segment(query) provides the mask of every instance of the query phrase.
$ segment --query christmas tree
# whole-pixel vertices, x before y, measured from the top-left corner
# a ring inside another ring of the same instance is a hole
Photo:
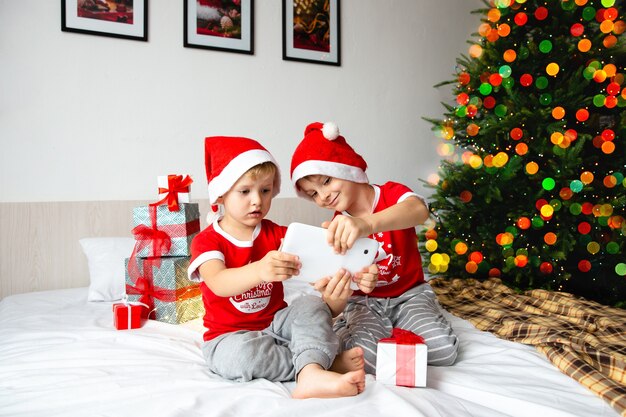
[[[443,119],[426,118],[443,140],[440,147],[444,156],[437,179],[426,184],[434,189],[430,204],[436,222],[421,232],[420,245],[430,274],[464,278],[500,277],[505,284],[520,291],[537,288],[569,292],[606,304],[626,307],[626,70],[626,27],[622,0],[493,0],[475,12],[482,14],[478,31],[469,42],[469,53],[458,58],[455,79],[437,85],[452,85],[454,104],[446,104]]]

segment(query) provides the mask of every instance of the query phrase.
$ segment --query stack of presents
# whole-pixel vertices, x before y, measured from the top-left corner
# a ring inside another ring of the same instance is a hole
[[[158,176],[159,202],[133,208],[133,227],[132,232],[136,242],[132,253],[125,261],[126,300],[113,305],[115,327],[119,330],[137,328],[142,326],[147,318],[174,324],[178,324],[204,316],[204,309],[198,282],[189,281],[187,274],[190,258],[190,248],[192,240],[200,230],[200,216],[198,204],[190,202],[189,193],[192,180],[189,176],[178,175]]]

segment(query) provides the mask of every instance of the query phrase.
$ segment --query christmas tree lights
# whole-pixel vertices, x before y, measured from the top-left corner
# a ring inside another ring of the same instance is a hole
[[[421,232],[420,243],[425,262],[431,274],[452,277],[476,278],[499,277],[508,285],[519,290],[538,288],[569,292],[607,304],[626,307],[626,68],[626,25],[622,0],[494,0],[485,4],[475,41],[471,39],[468,54],[458,58],[455,79],[438,85],[452,85],[454,104],[444,104],[445,110],[443,119],[426,118],[445,145],[438,147],[443,159],[437,180],[427,184],[434,189],[430,205],[437,221]]]

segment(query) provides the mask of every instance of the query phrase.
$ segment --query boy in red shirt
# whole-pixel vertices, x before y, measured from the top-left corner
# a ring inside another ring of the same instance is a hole
[[[380,243],[379,255],[376,260],[379,275],[375,289],[369,295],[357,290],[352,297],[329,303],[332,311],[344,310],[343,315],[335,324],[335,330],[341,338],[343,350],[361,346],[364,351],[366,373],[375,373],[377,341],[391,336],[392,328],[397,327],[422,335],[428,347],[428,364],[433,365],[452,365],[456,359],[458,342],[449,323],[443,316],[431,287],[425,281],[414,227],[426,221],[430,213],[423,199],[403,184],[391,182],[380,185],[370,184],[365,172],[367,165],[364,159],[340,136],[336,124],[311,123],[306,129],[304,137],[293,154],[291,164],[291,178],[298,195],[335,212],[333,220],[322,225],[328,228],[328,241],[338,253],[344,253],[359,238],[369,236]],[[327,283],[332,284],[334,278]]]
[[[283,281],[297,274],[300,266],[296,256],[277,251],[287,229],[264,218],[270,209],[271,201],[280,189],[280,172],[272,155],[255,140],[236,137],[209,137],[204,141],[210,204],[214,209],[218,204],[224,213],[194,238],[191,249],[192,255],[188,272],[191,279],[199,280],[206,313],[203,352],[210,370],[225,378],[242,381],[263,378],[273,381],[298,381],[292,394],[294,398],[353,396],[364,390],[363,352],[359,348],[337,355],[339,342],[332,328],[331,312],[321,298],[311,295],[299,297],[289,305],[283,299]],[[332,278],[349,286],[350,274],[341,270]]]

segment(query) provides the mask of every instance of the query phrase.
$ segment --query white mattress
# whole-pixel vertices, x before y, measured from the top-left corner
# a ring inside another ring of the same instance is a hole
[[[264,380],[242,383],[226,381],[207,372],[201,352],[202,332],[201,322],[195,321],[178,326],[150,320],[142,329],[119,331],[112,326],[111,303],[86,302],[87,287],[10,296],[0,301],[0,416],[116,416],[151,417],[238,416],[286,416],[290,417],[327,416],[459,417],[464,416],[487,417],[517,416],[522,417],[617,417],[617,413],[602,400],[559,371],[531,347],[498,339],[489,333],[478,331],[467,321],[448,315],[460,339],[460,353],[456,365],[449,367],[429,367],[427,388],[408,388],[382,385],[368,374],[366,392],[351,398],[294,400],[289,397],[295,383],[274,383]],[[290,289],[289,298],[298,293]]]

